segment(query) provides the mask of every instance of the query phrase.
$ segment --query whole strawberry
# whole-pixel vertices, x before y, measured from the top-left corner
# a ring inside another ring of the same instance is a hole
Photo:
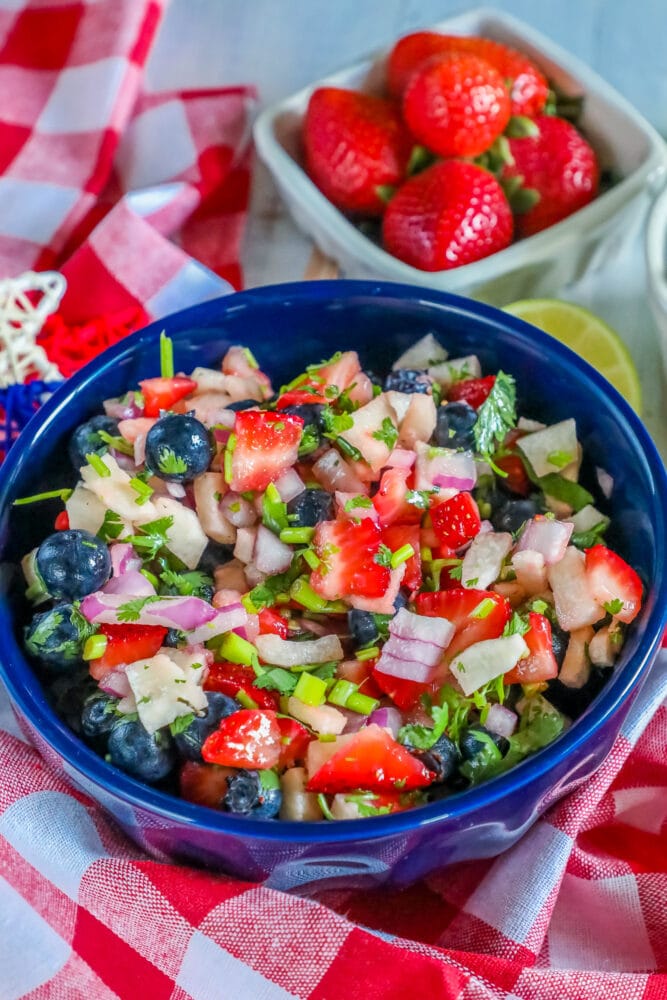
[[[396,186],[404,179],[413,144],[413,140],[402,121],[394,104],[384,99],[340,88],[324,87],[315,90],[311,96],[305,116],[303,131],[307,172],[316,185],[335,206],[345,212],[380,217],[386,205],[377,190],[385,185]]]
[[[433,57],[413,73],[403,96],[403,113],[405,121],[415,137],[430,150],[442,156],[476,156],[484,152],[504,130],[510,118],[510,102],[508,92],[502,77],[490,64],[474,55],[452,53]]]
[[[552,116],[539,116],[534,120],[539,134],[508,140],[514,163],[504,166],[503,181],[512,178],[519,178],[523,197],[527,194],[530,207],[516,215],[517,236],[530,236],[558,222],[589,203],[596,195],[599,183],[599,167],[595,152],[573,125],[563,119]]]
[[[533,116],[541,111],[547,100],[549,88],[546,78],[534,63],[522,53],[499,42],[476,36],[461,36],[443,35],[435,32],[423,31],[408,35],[398,41],[389,55],[387,69],[388,89],[395,98],[401,97],[413,73],[429,59],[435,55],[453,52],[465,52],[483,58],[495,68],[510,86],[511,108],[512,115]]]
[[[383,242],[386,250],[412,266],[428,271],[451,269],[480,259],[507,247],[512,240],[513,224],[511,210],[501,186],[493,175],[475,164],[457,160],[447,160],[434,165],[405,182],[390,201],[383,220]]]

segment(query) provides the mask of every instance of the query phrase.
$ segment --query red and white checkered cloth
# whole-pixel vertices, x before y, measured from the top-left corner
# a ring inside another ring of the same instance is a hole
[[[612,753],[593,781],[552,810],[510,852],[495,860],[457,866],[403,892],[324,892],[306,899],[204,872],[158,863],[142,855],[88,797],[67,787],[23,740],[0,691],[0,1000],[112,1000],[275,1000],[292,997],[308,1000],[487,1000],[657,1000],[667,996],[667,708],[659,708],[667,691],[667,650],[635,703]],[[62,311],[72,324],[142,306],[154,317],[219,293],[239,281],[238,254],[248,192],[248,109],[254,95],[246,88],[200,93],[141,94],[141,71],[162,11],[158,0],[36,0],[0,2],[0,277],[34,267],[59,267],[71,283]]]

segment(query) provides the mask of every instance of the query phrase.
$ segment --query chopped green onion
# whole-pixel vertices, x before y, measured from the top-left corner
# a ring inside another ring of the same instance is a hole
[[[154,491],[153,488],[138,477],[134,477],[130,479],[130,485],[132,488],[138,495],[135,501],[136,505],[142,505],[146,504]]]
[[[231,483],[233,476],[233,454],[236,444],[236,435],[232,433],[228,439],[224,456],[224,461],[223,470],[225,482]]]
[[[60,490],[55,490],[17,499],[13,502],[13,506],[21,506],[26,505],[43,500],[58,498],[65,502],[69,499],[73,491],[70,489],[62,489]]]
[[[241,596],[241,603],[245,609],[249,614],[254,614],[258,613],[258,609],[253,603],[248,592],[248,594]]]
[[[392,569],[396,569],[405,562],[415,555],[413,546],[410,544],[405,544],[395,551],[393,553],[390,560],[390,565]]]
[[[249,502],[254,502],[255,494],[253,490],[247,490],[249,491],[244,491],[240,494],[242,498]]]
[[[364,661],[372,659],[378,656],[380,652],[379,647],[375,646],[371,646],[364,649],[357,650],[355,656],[357,660]]]
[[[484,598],[470,614],[470,617],[479,620],[484,619],[489,616],[496,606],[495,602],[490,598]]]
[[[355,691],[347,700],[345,707],[350,710],[359,714],[368,715],[379,707],[380,701],[357,691]]]
[[[320,733],[317,738],[319,742],[324,742],[322,743],[331,742],[335,742],[336,738],[335,734],[325,733]]]
[[[89,464],[97,473],[101,478],[106,478],[111,476],[111,471],[97,453],[90,453],[86,455],[86,459]]]
[[[251,368],[255,369],[259,369],[259,363],[250,349],[245,346],[242,351],[247,361]]]
[[[157,577],[151,572],[147,568],[143,568],[138,571],[158,590],[159,585],[159,581]]]
[[[362,459],[362,452],[343,438],[339,436],[335,438],[335,442],[343,453],[347,456],[357,461]]]
[[[422,562],[431,562],[433,558],[432,550],[428,547],[422,547],[420,551],[420,557]]]
[[[324,816],[327,820],[333,821],[335,818],[332,813],[325,796],[323,793],[318,793],[317,798],[318,804]]]
[[[106,636],[102,634],[96,634],[89,637],[84,644],[82,656],[84,660],[89,661],[101,658],[105,653],[108,641]]]
[[[278,490],[273,483],[269,483],[262,499],[262,521],[265,527],[269,528],[274,534],[280,535],[283,530],[288,530],[287,510],[286,505],[283,501]]]
[[[258,656],[257,651],[253,644],[235,633],[230,632],[225,634],[218,648],[221,655],[227,660],[231,662],[254,667],[258,664]]]
[[[315,530],[313,527],[289,527],[281,530],[279,535],[280,541],[289,544],[306,544],[310,542],[314,536]]]
[[[334,685],[328,695],[328,699],[331,703],[340,707],[346,707],[349,697],[357,691],[357,685],[345,679],[339,679]]]
[[[247,692],[241,689],[234,696],[236,699],[244,708],[253,710],[258,708],[258,705]]]
[[[160,335],[160,369],[162,378],[172,378],[174,374],[173,345],[171,338],[167,336],[166,332],[163,330]]]
[[[320,560],[312,549],[308,548],[299,552],[309,567],[313,570],[317,569],[321,564]]]
[[[306,704],[313,707],[317,707],[324,703],[326,696],[326,682],[315,676],[307,672],[300,673],[299,679],[293,693],[294,697]]]
[[[100,439],[109,447],[113,449],[129,456],[134,456],[134,447],[130,442],[125,440],[122,436],[114,436],[103,430],[96,432]]]
[[[347,605],[342,601],[329,601],[317,594],[310,585],[306,577],[300,577],[292,583],[289,591],[291,598],[304,607],[313,612],[326,613],[343,613],[347,611]]]

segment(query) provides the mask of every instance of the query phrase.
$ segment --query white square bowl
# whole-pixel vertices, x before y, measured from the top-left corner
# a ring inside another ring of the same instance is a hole
[[[585,96],[581,127],[596,149],[602,168],[612,168],[622,179],[590,204],[563,221],[482,260],[450,270],[427,273],[398,260],[361,233],[316,187],[303,170],[301,151],[301,125],[311,92],[324,84],[379,93],[384,52],[373,54],[352,66],[320,80],[265,110],[255,122],[254,135],[258,153],[269,169],[296,224],[329,257],[336,261],[345,277],[395,280],[469,295],[498,306],[526,296],[550,296],[604,262],[608,250],[616,248],[638,213],[644,211],[667,171],[667,152],[664,142],[648,122],[606,82],[583,63],[525,24],[496,10],[480,8],[431,26],[433,30],[447,33],[484,35],[521,50],[534,59],[550,80],[567,94]]]
[[[667,380],[667,186],[656,199],[650,211],[646,233],[646,257],[650,305],[658,328],[665,377]]]

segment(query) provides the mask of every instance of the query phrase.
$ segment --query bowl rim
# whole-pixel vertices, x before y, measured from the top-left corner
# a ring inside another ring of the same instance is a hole
[[[360,819],[305,823],[281,820],[273,823],[216,812],[145,785],[108,764],[67,727],[48,705],[40,684],[11,629],[0,657],[0,674],[13,702],[30,726],[61,757],[70,780],[87,791],[80,774],[102,794],[181,826],[197,827],[200,832],[241,836],[252,841],[285,840],[306,845],[372,840],[407,832],[446,820],[458,821],[518,792],[553,769],[597,733],[636,688],[658,648],[667,622],[667,571],[655,581],[657,590],[633,658],[606,684],[586,714],[554,742],[503,775],[445,799],[399,813]],[[16,496],[16,481],[24,467],[30,437],[49,424],[86,383],[114,367],[123,357],[156,345],[164,325],[195,326],[215,313],[216,322],[223,322],[225,313],[251,307],[256,300],[279,304],[297,301],[313,306],[340,298],[357,299],[413,300],[445,315],[454,312],[476,322],[498,327],[500,310],[449,292],[384,281],[339,280],[300,282],[264,286],[222,297],[177,312],[156,321],[114,345],[59,387],[32,419],[0,468],[0,510],[4,510]],[[667,565],[667,526],[658,513],[667,507],[667,471],[646,429],[629,405],[593,368],[558,341],[518,318],[501,312],[504,331],[521,341],[527,334],[569,374],[587,383],[587,390],[606,406],[610,405],[644,458],[654,483],[652,519],[657,526],[656,565]],[[11,623],[4,600],[0,605],[0,622]],[[6,658],[11,659],[12,669],[5,667]],[[36,687],[39,697],[30,697]]]
[[[280,116],[301,106],[314,89],[325,84],[344,85],[348,75],[368,68],[390,50],[389,45],[368,53],[354,62],[310,83],[263,110],[254,123],[253,134],[258,152],[280,186],[288,186],[291,198],[311,214],[315,213],[332,238],[357,259],[361,259],[391,280],[459,290],[466,284],[474,285],[495,279],[499,268],[504,271],[523,266],[538,253],[552,255],[569,241],[574,230],[589,230],[607,223],[611,212],[615,212],[646,187],[654,189],[667,172],[667,147],[657,131],[625,98],[587,64],[520,19],[491,7],[481,6],[412,30],[444,30],[477,20],[490,27],[512,31],[576,79],[587,92],[594,92],[608,105],[630,117],[647,142],[648,150],[642,163],[615,185],[569,217],[541,232],[518,241],[486,258],[453,269],[423,271],[398,259],[361,233],[355,225],[321,193],[300,164],[276,138],[275,123]]]

